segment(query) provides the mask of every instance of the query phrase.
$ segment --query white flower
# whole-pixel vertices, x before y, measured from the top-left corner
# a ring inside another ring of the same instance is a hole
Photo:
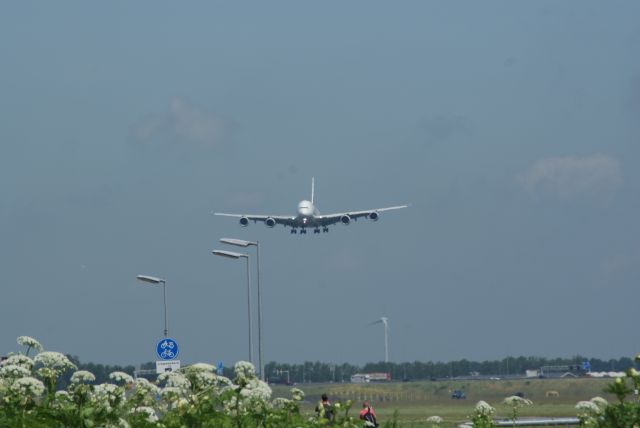
[[[529,406],[533,404],[532,401],[516,395],[505,398],[503,401],[504,404],[514,407]]]
[[[237,378],[242,379],[250,379],[255,377],[255,368],[253,364],[249,362],[243,361],[238,361],[234,366],[234,371]]]
[[[223,389],[228,388],[235,388],[236,386],[230,379],[224,376],[218,375],[217,378],[218,385],[222,385]]]
[[[597,405],[599,408],[603,409],[607,407],[609,403],[608,402],[607,400],[601,397],[597,396],[595,397],[593,397],[590,401]]]
[[[133,377],[126,373],[121,371],[116,371],[109,374],[109,379],[119,384],[123,384],[126,385],[132,383],[133,383]]]
[[[71,398],[70,394],[67,391],[63,390],[59,390],[55,392],[55,398],[58,399],[69,399]]]
[[[475,408],[475,412],[479,414],[486,415],[490,415],[494,413],[495,409],[486,402],[481,400],[476,404]]]
[[[79,371],[74,372],[70,379],[72,383],[86,383],[93,382],[96,380],[95,375],[88,371],[83,370],[79,370]]]
[[[151,383],[145,378],[137,378],[135,381],[135,385],[136,391],[139,391],[143,393],[148,394],[154,397],[159,393],[159,388],[155,385]]]
[[[78,369],[64,354],[57,352],[49,351],[45,351],[47,352],[42,352],[35,356],[34,361],[36,363],[42,364],[45,367],[54,370],[58,373],[62,373],[68,369]]]
[[[44,384],[39,380],[35,378],[31,377],[24,377],[16,380],[10,387],[11,390],[16,393],[23,396],[39,397],[44,393],[45,389]]]
[[[28,348],[27,352],[27,354],[30,349],[33,349],[38,352],[42,352],[44,349],[42,345],[35,339],[28,336],[19,336],[17,339],[17,343],[22,346],[26,346]]]
[[[170,386],[163,388],[160,393],[161,398],[166,401],[170,401],[168,402],[174,401],[181,397],[182,393],[181,389],[176,387],[168,387]]]
[[[12,365],[16,365],[21,366],[29,370],[31,370],[34,364],[33,360],[29,357],[20,354],[16,354],[10,356],[0,364],[0,366]]]
[[[51,407],[59,410],[63,410],[65,406],[71,404],[72,400],[71,395],[67,391],[63,390],[55,391],[54,400],[50,404]]]
[[[191,387],[191,383],[186,376],[179,372],[167,372],[159,375],[158,380],[165,383],[165,387],[175,387],[185,391],[189,390]]]
[[[118,422],[115,424],[107,423],[104,428],[130,428],[130,426],[126,420],[121,418],[119,418]]]
[[[22,346],[26,346],[40,352],[44,350],[44,348],[40,343],[39,341],[31,337],[27,336],[19,336],[17,339],[17,343]]]
[[[28,377],[31,376],[31,371],[21,366],[11,364],[13,365],[5,365],[0,368],[0,378],[13,379],[24,377]]]
[[[131,410],[131,413],[141,413],[146,414],[146,420],[153,423],[158,421],[158,418],[153,408],[145,406],[140,406],[142,407],[138,407]]]
[[[286,408],[293,401],[288,399],[280,397],[276,397],[272,402],[272,406],[277,409]]]
[[[124,403],[124,389],[116,385],[107,383],[103,383],[95,386],[94,389],[94,396],[97,404],[101,406],[108,411],[110,411],[114,408],[118,407],[120,404]]]
[[[198,390],[201,390],[216,385],[216,375],[208,371],[198,371],[191,376],[193,386]]]
[[[271,396],[272,391],[268,384],[258,379],[251,379],[241,391],[242,397],[251,401],[256,401],[256,400],[265,402],[269,400]]]
[[[295,401],[301,401],[304,399],[305,395],[305,393],[301,390],[297,388],[292,388],[291,391],[292,400]]]
[[[580,411],[581,414],[595,414],[599,412],[600,408],[594,403],[590,401],[580,401],[576,404],[575,408]]]
[[[209,371],[215,373],[216,371],[216,367],[210,364],[202,363],[196,363],[184,368],[184,370],[200,370]]]
[[[430,423],[442,423],[443,421],[443,419],[441,417],[437,416],[432,416],[428,418],[427,419],[426,421]]]

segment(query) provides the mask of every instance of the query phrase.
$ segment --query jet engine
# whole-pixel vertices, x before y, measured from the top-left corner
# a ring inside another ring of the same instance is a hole
[[[246,217],[241,217],[239,221],[240,225],[244,227],[248,226],[249,222],[249,219]]]
[[[340,219],[343,225],[349,225],[351,221],[351,217],[350,216],[345,214],[346,215],[341,216],[341,218]]]
[[[268,227],[273,228],[276,224],[276,222],[274,218],[273,218],[270,217],[265,220],[265,225]]]
[[[374,211],[375,212],[371,212],[368,216],[370,220],[374,221],[378,221],[379,217],[379,213]]]

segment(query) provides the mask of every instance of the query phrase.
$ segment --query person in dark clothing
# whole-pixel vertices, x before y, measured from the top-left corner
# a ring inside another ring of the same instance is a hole
[[[328,420],[332,420],[333,414],[330,401],[329,400],[327,394],[322,394],[321,400],[318,404],[315,409],[318,417],[323,418]]]
[[[375,412],[368,402],[364,402],[362,407],[363,407],[359,414],[359,418],[365,421],[365,427],[378,427],[377,419],[375,413]]]

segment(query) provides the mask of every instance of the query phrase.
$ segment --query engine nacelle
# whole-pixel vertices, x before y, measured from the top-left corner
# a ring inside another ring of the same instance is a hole
[[[343,225],[349,225],[351,221],[351,217],[350,216],[345,214],[346,215],[341,216],[340,221],[341,221]]]
[[[239,221],[239,222],[242,227],[247,227],[249,223],[249,219],[246,217],[241,217]]]
[[[374,221],[378,221],[379,219],[379,213],[374,211],[375,212],[371,212],[368,216],[370,220]]]
[[[276,220],[273,218],[270,217],[265,220],[265,225],[268,227],[273,228],[276,224]]]

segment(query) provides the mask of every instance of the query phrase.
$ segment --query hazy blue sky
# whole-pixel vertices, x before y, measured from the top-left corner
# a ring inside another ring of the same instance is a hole
[[[308,360],[361,363],[384,358],[382,327],[365,325],[386,314],[391,326],[391,359],[396,361],[500,358],[513,355],[621,357],[639,353],[640,219],[640,3],[635,1],[417,2],[33,2],[4,3],[0,17],[0,354],[17,350],[16,336],[36,336],[48,349],[76,354],[84,361],[134,364],[155,359],[155,342],[162,334],[162,291],[136,282],[137,273],[167,278],[170,333],[182,345],[182,363],[221,360],[228,364],[247,357],[246,293],[243,263],[211,256],[222,236],[262,242],[265,359],[292,362]],[[380,221],[333,227],[329,234],[300,236],[258,225],[240,228],[236,220],[211,216],[211,211],[293,214],[298,201],[309,197],[311,176],[316,176],[316,202],[323,213],[409,203],[412,208],[382,215]]]

